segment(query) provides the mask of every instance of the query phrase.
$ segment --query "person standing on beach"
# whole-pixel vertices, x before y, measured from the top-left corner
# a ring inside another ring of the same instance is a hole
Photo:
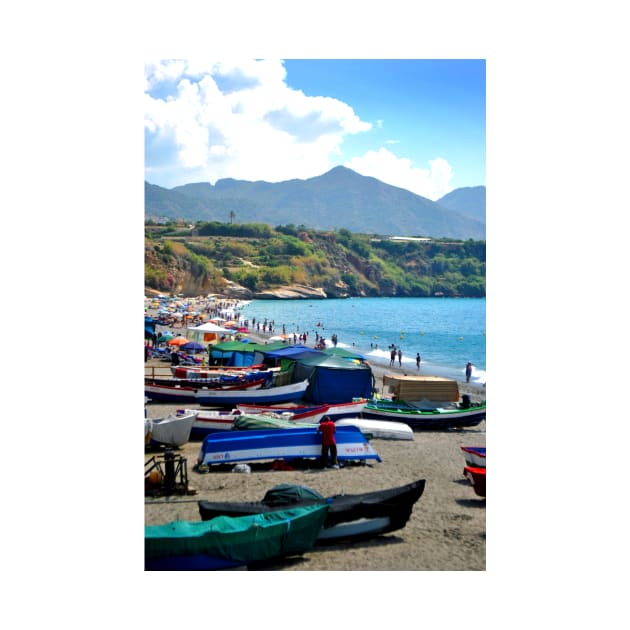
[[[465,369],[466,377],[466,382],[470,382],[470,380],[472,373],[472,366],[471,362],[468,362],[466,366],[466,371]]]
[[[417,353],[416,358],[417,371],[421,370],[420,369],[421,358],[420,353]]]
[[[402,359],[402,353],[401,349],[398,349],[398,357],[399,367],[401,367]]]
[[[322,433],[322,442],[321,453],[322,467],[327,467],[329,453],[331,458],[333,468],[338,468],[337,457],[337,450],[335,434],[336,432],[336,427],[333,421],[328,416],[324,416],[319,425],[317,431],[318,434]]]
[[[396,357],[396,351],[395,346],[392,346],[390,356],[390,366],[394,366],[394,364]]]

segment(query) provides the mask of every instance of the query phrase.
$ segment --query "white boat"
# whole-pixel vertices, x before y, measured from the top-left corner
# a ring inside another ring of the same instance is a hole
[[[281,413],[286,411],[296,413],[296,420],[309,421],[317,423],[324,415],[328,416],[335,421],[340,418],[353,417],[361,414],[369,399],[360,398],[349,402],[341,403],[326,403],[322,404],[296,403],[288,403],[280,405],[273,405],[251,404],[247,403],[237,404],[238,408],[245,413],[259,413],[269,411]],[[310,417],[301,414],[307,414],[313,412]]]
[[[413,431],[410,426],[404,423],[386,420],[381,420],[358,418],[343,418],[335,421],[335,426],[355,426],[360,429],[362,433],[375,439],[404,440],[413,440],[414,436]]]
[[[466,465],[470,467],[486,468],[486,447],[466,446],[461,446],[464,456]]]
[[[351,417],[361,414],[363,410],[368,402],[368,399],[364,398],[357,399],[353,399],[351,402],[339,403],[334,403],[328,404],[328,410],[326,414],[336,421],[340,418]]]
[[[318,424],[324,415],[328,414],[329,405],[306,406],[293,403],[283,405],[265,405],[243,404],[238,404],[236,409],[245,414],[271,413],[283,415],[288,413],[296,421]]]
[[[302,398],[308,386],[308,379],[303,381],[286,385],[279,385],[268,388],[254,389],[229,390],[225,389],[207,390],[199,390],[196,394],[196,402],[202,405],[210,406],[231,405],[237,405],[241,403],[270,404],[274,404],[283,402],[296,401]]]
[[[202,439],[207,435],[214,432],[223,431],[228,431],[233,429],[234,419],[241,414],[237,409],[225,410],[183,409],[185,410],[179,410],[186,414],[191,413],[195,415],[194,422],[191,431],[191,439]]]
[[[149,442],[169,446],[181,446],[189,441],[193,424],[195,420],[195,415],[191,413],[179,415],[171,415],[161,418],[157,418],[153,419],[145,418],[145,443]]]

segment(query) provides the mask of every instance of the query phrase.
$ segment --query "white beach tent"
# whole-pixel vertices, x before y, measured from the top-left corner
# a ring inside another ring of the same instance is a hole
[[[207,322],[198,326],[186,328],[189,334],[187,335],[191,340],[200,342],[201,343],[209,343],[216,342],[220,333],[228,333],[232,334],[234,331],[217,325],[211,322]]]

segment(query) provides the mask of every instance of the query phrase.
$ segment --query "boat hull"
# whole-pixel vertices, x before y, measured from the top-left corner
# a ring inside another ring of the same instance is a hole
[[[235,418],[241,415],[233,410],[207,410],[185,409],[185,413],[194,413],[195,419],[191,431],[191,439],[197,440],[202,439],[213,432],[229,431],[233,429]]]
[[[392,420],[405,423],[413,429],[438,430],[476,426],[486,419],[486,408],[485,403],[481,405],[467,408],[445,408],[421,409],[405,403],[386,400],[372,400],[365,405],[362,415],[363,417],[384,420]]]
[[[325,502],[328,506],[328,512],[322,528],[317,538],[317,544],[332,544],[343,541],[357,540],[372,537],[404,528],[410,517],[414,506],[424,492],[425,480],[423,479],[399,487],[353,495],[336,495],[328,498],[316,499],[304,499],[295,505],[305,505]],[[269,512],[275,510],[282,509],[282,505],[270,501],[233,503],[227,502],[211,502],[202,500],[198,502],[200,516],[204,521],[222,515],[235,516]]]
[[[301,422],[309,422],[316,424],[326,415],[329,405],[307,406],[294,404],[285,406],[275,405],[259,405],[242,403],[237,405],[237,409],[245,414],[254,414],[272,412],[270,413],[281,414],[288,413],[292,414],[292,419]]]
[[[151,445],[161,445],[178,447],[188,442],[190,439],[192,427],[195,420],[194,413],[185,414],[154,419],[145,419],[145,441],[147,438],[147,422],[148,424],[148,432]]]
[[[239,404],[237,407],[246,413],[256,413],[268,411],[280,412],[287,411],[295,413],[295,420],[302,420],[307,416],[301,416],[301,414],[313,414],[308,421],[317,422],[321,419],[317,417],[320,413],[322,417],[326,415],[335,421],[340,418],[353,417],[360,415],[368,401],[364,399],[343,403],[335,403],[319,405],[288,405],[280,407],[269,405]]]
[[[262,460],[319,459],[321,455],[321,438],[316,427],[238,431],[210,434],[203,440],[197,460],[198,465],[211,465]],[[356,426],[338,427],[336,434],[338,461],[349,461],[373,459],[379,462],[383,461]]]
[[[202,405],[215,406],[227,405],[230,406],[235,406],[241,403],[270,404],[300,400],[303,396],[308,386],[308,379],[304,381],[287,385],[276,386],[267,389],[245,390],[232,391],[224,390],[210,390],[198,391],[196,395],[196,402]]]
[[[472,484],[475,494],[481,497],[486,497],[486,469],[469,466],[465,466],[464,471],[464,475]]]
[[[400,440],[413,440],[414,436],[413,431],[410,426],[402,422],[383,420],[360,418],[342,418],[335,421],[336,426],[355,426],[359,428],[365,436],[370,436],[375,439]]]
[[[223,516],[204,522],[176,521],[162,525],[145,526],[145,570],[218,570],[273,560],[294,555],[301,555],[313,548],[326,516],[328,505],[312,505],[308,506],[296,506],[271,513],[249,516],[233,517]]]
[[[462,446],[460,447],[464,454],[466,465],[479,468],[486,468],[486,447],[476,447]]]

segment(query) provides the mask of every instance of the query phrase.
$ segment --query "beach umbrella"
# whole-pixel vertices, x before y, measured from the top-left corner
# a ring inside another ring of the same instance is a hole
[[[193,342],[186,343],[181,345],[179,349],[183,350],[196,352],[205,350],[205,347],[201,344],[197,342],[191,341]]]
[[[161,343],[162,342],[171,340],[175,337],[174,336],[168,333],[163,333],[157,338],[157,342]]]
[[[166,343],[169,345],[177,346],[181,346],[190,342],[190,340],[185,337],[181,336],[177,336],[179,337],[175,337]]]
[[[275,335],[269,338],[268,341],[283,341],[290,338],[292,336],[285,334],[278,334],[280,335]]]

